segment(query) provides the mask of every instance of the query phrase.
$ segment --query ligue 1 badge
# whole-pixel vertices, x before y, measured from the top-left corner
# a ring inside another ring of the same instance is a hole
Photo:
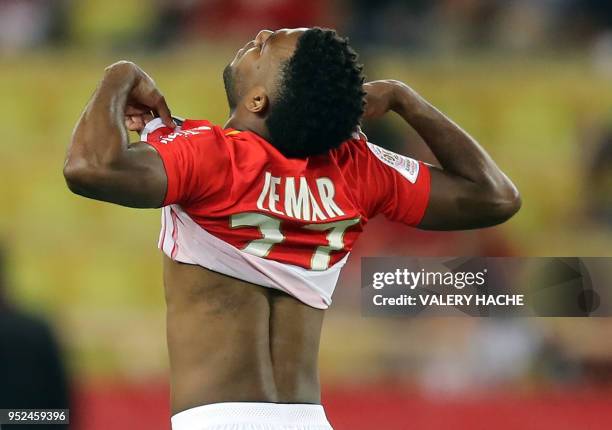
[[[368,141],[368,146],[375,156],[383,162],[396,170],[412,183],[415,183],[417,179],[419,170],[419,165],[417,161],[408,157],[398,154],[383,148]]]

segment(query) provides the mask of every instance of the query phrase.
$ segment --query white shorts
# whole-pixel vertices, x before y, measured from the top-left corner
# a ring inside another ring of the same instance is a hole
[[[324,410],[321,405],[303,404],[285,404],[265,403],[229,402],[206,405],[189,409],[172,416],[172,430],[333,430],[326,417]]]

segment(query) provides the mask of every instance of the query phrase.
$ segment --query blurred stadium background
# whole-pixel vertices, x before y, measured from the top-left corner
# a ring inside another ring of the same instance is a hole
[[[59,382],[46,389],[33,370],[16,378],[6,363],[25,345],[34,325],[44,332],[46,320],[55,334],[69,384],[74,430],[168,429],[167,364],[160,254],[156,248],[159,212],[132,210],[77,198],[66,190],[61,172],[64,153],[72,128],[106,65],[122,58],[136,61],[157,80],[175,114],[224,122],[227,112],[220,73],[235,51],[263,28],[321,25],[334,27],[349,37],[362,56],[369,79],[396,78],[409,83],[478,138],[521,189],[525,205],[519,214],[504,226],[473,232],[441,233],[418,232],[376,220],[369,225],[339,283],[333,308],[327,314],[321,350],[321,372],[328,415],[337,429],[605,429],[612,423],[612,319],[552,318],[502,320],[462,318],[362,319],[359,307],[359,256],[371,255],[611,256],[612,244],[612,3],[605,0],[380,0],[376,1],[236,0],[0,0],[0,107],[2,172],[0,234],[5,259],[0,286],[0,373],[0,400],[12,401],[9,380],[62,399]],[[372,142],[425,159],[431,155],[408,128],[395,118],[365,126]],[[31,366],[42,366],[50,360],[40,354]],[[17,326],[27,320],[31,329],[20,330]],[[1,318],[21,312],[22,319]]]

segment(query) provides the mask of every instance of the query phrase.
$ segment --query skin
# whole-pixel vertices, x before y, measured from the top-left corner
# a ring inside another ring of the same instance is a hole
[[[317,356],[324,311],[312,308],[283,293],[238,280],[197,266],[177,263],[164,256],[164,278],[167,306],[167,334],[171,368],[172,408],[174,413],[200,405],[228,401],[300,403],[320,403]],[[161,206],[165,195],[167,180],[161,159],[153,148],[143,142],[129,143],[127,130],[139,131],[153,115],[158,116],[170,127],[174,126],[167,103],[151,78],[135,64],[123,61],[109,66],[76,126],[66,157],[64,175],[71,191],[86,197],[131,207],[152,208]],[[388,80],[364,84],[367,104],[365,118],[375,119],[391,112],[397,113],[421,135],[441,164],[441,168],[432,167],[430,202],[420,228],[446,230],[486,227],[505,221],[520,208],[520,199],[514,186],[477,142],[404,83]],[[274,32],[264,30],[237,52],[226,72],[232,84],[229,92],[230,115],[225,127],[252,131],[267,139],[266,116],[277,90],[280,65],[292,56],[299,36],[307,29],[285,29]]]

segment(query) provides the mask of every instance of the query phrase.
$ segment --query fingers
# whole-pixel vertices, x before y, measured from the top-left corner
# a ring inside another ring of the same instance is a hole
[[[132,129],[133,123],[131,119],[131,117],[127,116],[124,119],[124,124],[126,128],[130,131],[134,131]]]
[[[126,104],[125,112],[124,112],[126,116],[137,115],[143,115],[147,113],[150,113],[151,109],[144,105],[138,103],[132,102],[129,101],[127,105]]]
[[[171,114],[169,107],[168,107],[164,97],[160,94],[156,103],[153,109],[157,114],[165,125],[173,130],[176,126],[173,120]]]
[[[106,69],[107,73],[116,70],[128,70],[135,74],[133,86],[129,95],[127,103],[124,110],[126,127],[133,132],[143,128],[145,123],[152,118],[151,111],[161,118],[162,122],[169,128],[173,129],[177,126],[172,119],[170,110],[164,97],[157,88],[152,78],[132,62],[121,61],[110,66]]]
[[[376,110],[372,103],[366,103],[365,110],[362,117],[364,119],[372,119],[370,118],[376,117]]]
[[[147,123],[154,119],[154,115],[149,111],[141,115],[126,115],[124,120],[125,126],[128,131],[132,131],[136,132],[141,133],[145,127]]]
[[[367,136],[363,132],[359,126],[358,131],[358,133],[360,137],[360,139],[366,141],[367,143],[368,139]]]
[[[370,94],[375,87],[375,86],[373,83],[369,82],[368,83],[364,83],[362,87],[363,90],[366,94],[366,96]]]
[[[134,110],[130,111],[136,114],[143,115],[151,111],[161,118],[162,122],[169,128],[173,129],[177,126],[172,119],[170,110],[164,97],[156,86],[152,78],[141,69],[138,69],[138,75],[130,94],[130,101],[129,105],[134,105]],[[142,112],[137,112],[139,108]]]
[[[154,119],[154,115],[152,113],[148,112],[149,113],[146,113],[142,116],[144,124],[146,125],[149,122]]]
[[[140,109],[127,105],[124,111],[124,115],[127,116],[141,116],[148,112],[150,112],[150,109]]]
[[[130,131],[134,131],[139,132],[145,127],[145,122],[143,116],[133,115],[135,116],[126,116],[125,121],[126,128]]]

